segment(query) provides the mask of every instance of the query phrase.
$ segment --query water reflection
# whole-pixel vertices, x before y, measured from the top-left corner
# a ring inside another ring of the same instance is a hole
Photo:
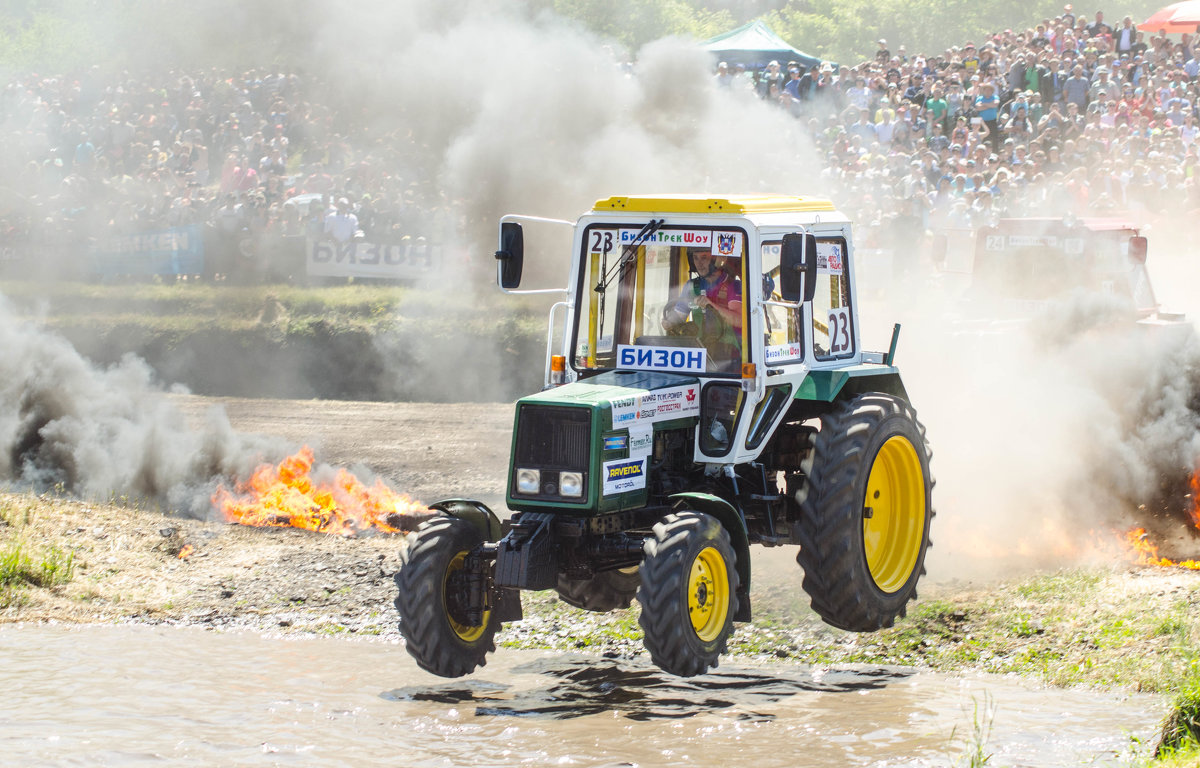
[[[727,660],[715,673],[691,679],[671,678],[646,661],[506,650],[473,677],[449,681],[422,672],[399,644],[332,638],[286,638],[163,627],[0,625],[0,683],[6,695],[0,711],[0,766],[283,765],[517,766],[563,764],[590,766],[731,766],[828,768],[949,765],[964,754],[974,720],[973,704],[988,697],[999,706],[985,747],[999,765],[1047,766],[1112,764],[1129,747],[1131,735],[1150,742],[1165,708],[1162,698],[1083,691],[1040,690],[1023,681],[996,677],[947,676],[883,666],[816,670],[788,664],[756,665]]]
[[[875,667],[797,673],[786,669],[764,671],[742,668],[719,669],[704,676],[686,679],[670,676],[655,667],[608,660],[545,658],[513,667],[513,675],[532,675],[541,683],[529,689],[517,690],[513,684],[482,680],[452,681],[424,686],[410,686],[385,692],[383,698],[398,701],[426,701],[454,705],[474,704],[475,715],[522,716],[567,719],[613,711],[634,722],[682,717],[733,709],[732,716],[740,720],[770,721],[776,714],[762,709],[804,692],[849,693],[878,689],[914,674],[910,669]]]

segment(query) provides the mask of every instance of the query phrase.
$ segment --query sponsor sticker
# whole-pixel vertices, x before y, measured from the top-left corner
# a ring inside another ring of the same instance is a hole
[[[602,492],[605,496],[642,489],[646,487],[645,469],[646,465],[646,457],[641,457],[604,462],[602,466],[603,481]]]
[[[618,345],[618,367],[624,369],[641,370],[678,371],[704,373],[707,369],[707,350],[702,347],[667,347]]]
[[[785,360],[799,358],[803,356],[803,349],[800,343],[796,342],[779,345],[770,345],[765,348],[765,361],[769,363]]]
[[[653,449],[653,428],[649,425],[634,426],[629,428],[629,453],[630,457],[644,457],[650,455]]]
[[[661,244],[691,248],[708,248],[715,254],[736,257],[742,256],[743,233],[739,231],[668,229],[659,230],[648,238],[637,241],[639,229],[621,229],[619,233],[618,241],[621,246],[635,243],[650,245]],[[590,246],[592,252],[601,252],[600,239],[593,235],[594,244]]]
[[[844,260],[841,242],[817,241],[818,273],[824,274],[842,275],[844,267]]]
[[[603,439],[603,451],[613,451],[624,450],[627,445],[627,438],[623,435],[616,435],[612,436],[605,436]]]
[[[611,401],[613,428],[630,427],[632,436],[632,428],[636,425],[646,425],[662,420],[699,415],[698,385],[685,385],[677,387],[649,392],[636,396],[617,398]]]

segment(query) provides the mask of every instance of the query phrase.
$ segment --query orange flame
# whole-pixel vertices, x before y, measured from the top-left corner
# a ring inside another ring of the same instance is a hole
[[[317,483],[310,477],[315,455],[307,445],[298,452],[282,461],[277,467],[267,464],[258,467],[248,482],[237,484],[234,492],[220,485],[212,498],[213,504],[229,522],[252,526],[294,527],[351,537],[369,529],[390,533],[399,532],[405,517],[426,513],[427,507],[404,494],[396,493],[380,480],[368,487],[346,469],[338,469],[334,483]]]
[[[1200,471],[1193,473],[1189,479],[1189,484],[1191,491],[1192,505],[1188,512],[1194,527],[1200,528]]]
[[[194,551],[194,546],[190,544],[185,544],[179,551],[177,555],[178,559],[187,559]]]
[[[1158,546],[1150,541],[1145,528],[1135,528],[1125,533],[1125,542],[1136,558],[1137,564],[1164,567],[1176,567],[1194,570],[1200,570],[1200,561],[1191,559],[1182,561],[1175,561],[1158,555]]]

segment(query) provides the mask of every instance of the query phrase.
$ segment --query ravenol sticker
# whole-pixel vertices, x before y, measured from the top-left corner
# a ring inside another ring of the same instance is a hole
[[[645,475],[646,457],[642,457],[604,462],[602,466],[603,480],[602,494],[606,496],[642,489],[646,487],[646,479]]]
[[[612,425],[614,429],[622,426],[631,428],[635,425],[644,425],[663,420],[698,415],[699,411],[698,387],[694,384],[649,392],[636,396],[617,398],[611,401]],[[631,445],[630,455],[634,455]]]
[[[605,436],[603,439],[603,451],[613,451],[624,450],[627,445],[627,438],[623,435],[616,435],[612,436]]]
[[[707,350],[702,347],[691,348],[618,345],[618,367],[624,369],[682,371],[702,373],[707,371]]]

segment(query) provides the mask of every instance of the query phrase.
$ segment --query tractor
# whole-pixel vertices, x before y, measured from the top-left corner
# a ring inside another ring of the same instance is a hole
[[[508,520],[471,499],[446,499],[430,506],[439,513],[411,534],[396,577],[399,628],[418,666],[441,677],[462,677],[485,663],[501,623],[522,619],[521,590],[555,590],[564,602],[587,611],[609,612],[639,602],[644,645],[656,665],[670,674],[693,677],[717,666],[736,622],[751,621],[751,545],[794,546],[812,608],[828,625],[864,633],[891,626],[917,595],[933,519],[930,449],[895,362],[900,326],[894,326],[887,353],[861,349],[851,222],[824,198],[766,194],[718,196],[617,196],[598,201],[573,226],[569,283],[551,310],[542,390],[516,402],[506,497]],[[508,214],[500,219],[497,277],[501,290],[520,294],[525,224],[556,220]]]

